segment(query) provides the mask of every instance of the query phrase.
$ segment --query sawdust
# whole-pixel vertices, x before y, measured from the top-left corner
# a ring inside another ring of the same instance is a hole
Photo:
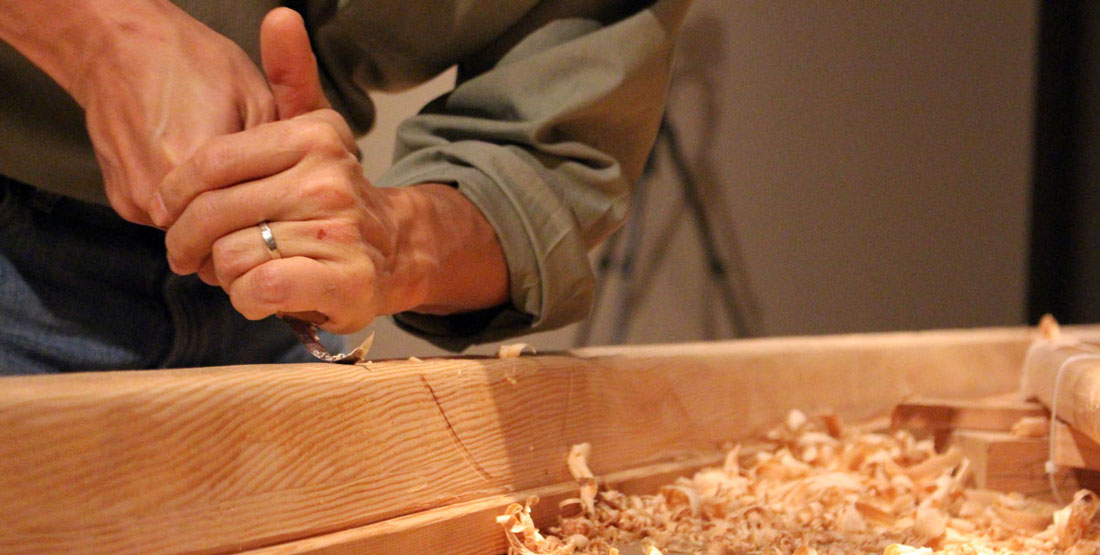
[[[511,506],[496,520],[504,527],[512,555],[622,554],[668,555],[675,554],[730,555],[738,553],[814,555],[851,554],[918,555],[1054,554],[1079,555],[1100,553],[1100,525],[1095,518],[1100,501],[1092,491],[1080,490],[1072,502],[1061,508],[1022,496],[966,487],[971,463],[955,450],[937,454],[931,441],[918,441],[905,430],[889,434],[864,432],[844,425],[834,414],[811,419],[794,410],[783,424],[770,432],[761,448],[732,447],[722,468],[709,468],[665,486],[655,495],[627,495],[600,487],[587,463],[589,445],[583,444],[573,448],[566,462],[579,484],[579,497],[561,502],[559,523],[543,535],[534,525],[529,512],[536,499]]]

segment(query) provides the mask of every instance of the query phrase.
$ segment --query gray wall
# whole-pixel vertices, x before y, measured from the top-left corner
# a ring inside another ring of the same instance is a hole
[[[1032,106],[1037,9],[1033,1],[867,2],[757,2],[697,0],[687,21],[668,112],[695,174],[700,178],[724,257],[735,263],[738,298],[755,334],[776,335],[1019,324],[1024,321]],[[705,271],[699,243],[680,199],[680,181],[664,156],[655,177],[647,182],[642,214],[641,266],[652,270],[647,286],[638,291],[628,342],[683,341],[731,335]],[[380,323],[376,354],[383,356],[429,355],[438,352]],[[613,305],[624,289],[618,279],[610,279],[597,313],[592,340],[603,344],[613,337]],[[421,90],[421,97],[387,97],[381,108],[396,119],[435,92]],[[575,333],[569,330],[530,341],[546,349],[571,346]],[[391,141],[382,128],[370,141]],[[651,262],[667,246],[663,259]]]

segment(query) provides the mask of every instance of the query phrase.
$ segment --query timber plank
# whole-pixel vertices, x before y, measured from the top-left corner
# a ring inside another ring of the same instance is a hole
[[[296,555],[306,553],[314,555],[352,555],[364,553],[504,553],[508,547],[501,526],[494,521],[512,503],[523,503],[534,495],[539,501],[532,509],[532,517],[540,528],[557,523],[558,505],[563,500],[578,496],[578,485],[571,481],[526,491],[451,505],[340,532],[250,551],[247,555]],[[682,476],[688,476],[705,467],[719,466],[724,462],[725,454],[717,453],[684,461],[660,464],[622,471],[599,477],[601,484],[626,494],[650,493]]]
[[[1033,497],[1050,501],[1054,499],[1050,480],[1045,472],[1045,464],[1049,457],[1049,438],[1022,438],[1006,432],[961,430],[953,434],[952,441],[971,462],[971,470],[976,487],[1006,492],[1018,492]],[[1054,483],[1064,499],[1071,499],[1076,489],[1085,488],[1096,490],[1100,487],[1100,472],[1059,466],[1054,473]]]
[[[1021,390],[1025,394],[1035,397],[1049,409],[1058,413],[1054,415],[1096,442],[1100,442],[1100,346],[1084,342],[1077,342],[1065,337],[1040,339],[1031,349],[1023,373]]]
[[[1038,403],[1012,399],[972,399],[974,400],[916,398],[900,403],[894,410],[891,423],[892,428],[919,431],[933,431],[962,429],[996,431],[1008,431],[1023,417],[1046,417],[1048,413],[1044,407]]]
[[[1056,422],[1053,461],[1057,466],[1089,469],[1100,472],[1100,445],[1089,437],[1061,422]]]
[[[957,430],[1009,431],[1022,417],[1045,417],[1049,414],[1040,403],[1021,400],[1018,393],[1006,397],[983,399],[943,399],[917,398],[906,400],[895,407],[891,416],[891,429],[906,429],[920,437],[931,436],[935,442],[936,449],[942,451],[949,440],[952,433]]]
[[[723,443],[754,436],[781,419],[788,409],[833,410],[852,422],[884,414],[902,399],[913,395],[969,397],[1008,393],[1015,385],[1032,332],[1021,328],[772,339],[625,349],[590,349],[567,354],[507,359],[453,359],[377,362],[369,367],[315,364],[4,378],[0,387],[0,552],[134,553],[239,551],[359,527],[438,507],[570,481],[564,461],[571,444],[591,442],[593,468],[605,473],[713,452]]]

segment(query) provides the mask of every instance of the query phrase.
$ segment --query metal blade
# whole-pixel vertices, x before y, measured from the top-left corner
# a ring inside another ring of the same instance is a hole
[[[353,364],[364,360],[373,342],[374,335],[373,331],[358,347],[349,352],[333,355],[322,344],[317,334],[317,324],[292,316],[279,313],[278,317],[288,324],[298,338],[311,354],[322,361],[346,364]]]

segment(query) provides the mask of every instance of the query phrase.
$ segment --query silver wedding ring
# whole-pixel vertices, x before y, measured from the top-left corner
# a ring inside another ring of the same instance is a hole
[[[278,249],[274,236],[267,222],[265,221],[258,224],[263,240],[268,250],[269,255],[273,259],[278,259],[282,258],[281,254]]]

